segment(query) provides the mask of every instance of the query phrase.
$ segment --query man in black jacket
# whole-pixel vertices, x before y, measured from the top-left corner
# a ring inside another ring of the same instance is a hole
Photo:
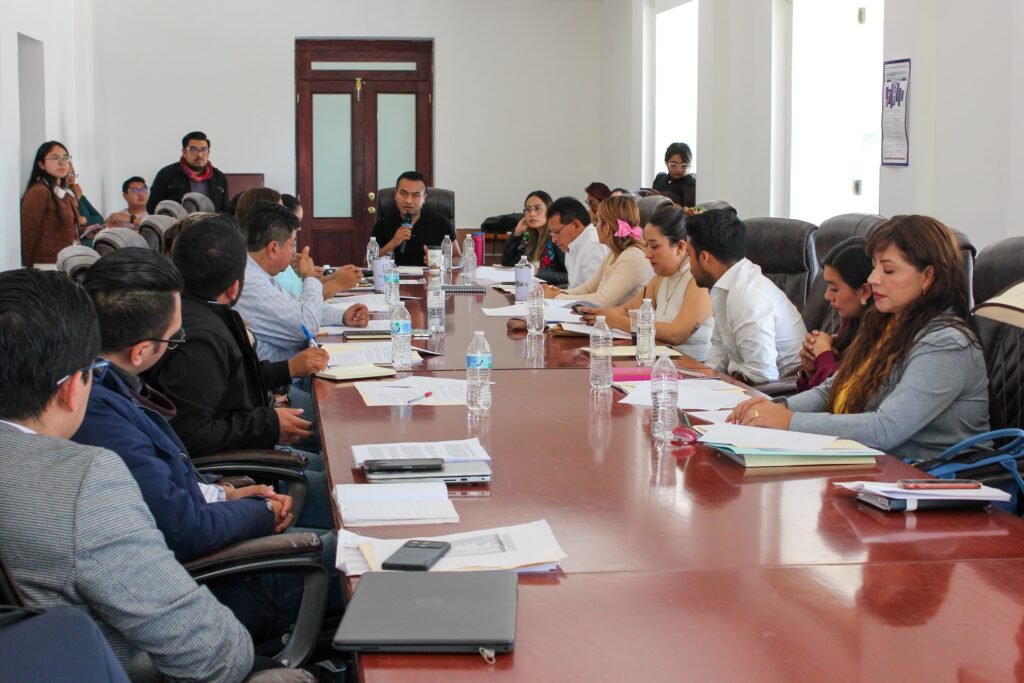
[[[210,198],[216,211],[222,211],[229,196],[226,176],[209,162],[211,143],[206,134],[200,131],[194,131],[185,135],[182,140],[182,155],[179,161],[163,167],[157,174],[150,189],[147,211],[152,214],[161,200],[170,199],[179,203],[188,192],[198,192]]]

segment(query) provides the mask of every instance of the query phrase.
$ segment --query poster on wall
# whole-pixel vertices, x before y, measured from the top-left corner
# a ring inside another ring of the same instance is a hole
[[[881,143],[882,166],[909,166],[909,146],[908,123],[909,88],[911,63],[911,59],[890,60],[884,63],[883,80],[882,136]]]

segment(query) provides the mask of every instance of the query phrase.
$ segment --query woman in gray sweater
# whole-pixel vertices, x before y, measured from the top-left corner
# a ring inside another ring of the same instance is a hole
[[[987,374],[980,343],[969,314],[966,277],[960,250],[950,229],[929,216],[896,216],[872,231],[866,246],[875,263],[870,278],[876,308],[866,313],[857,337],[848,348],[838,373],[820,386],[789,398],[784,404],[757,397],[740,404],[729,419],[739,424],[832,435],[852,439],[889,453],[919,461],[931,458],[955,443],[989,430]]]

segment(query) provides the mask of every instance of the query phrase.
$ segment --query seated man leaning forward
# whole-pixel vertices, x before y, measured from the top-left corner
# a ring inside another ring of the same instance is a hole
[[[453,246],[453,258],[459,257],[461,252],[454,226],[449,220],[425,207],[424,203],[427,197],[425,178],[417,171],[406,171],[396,180],[395,205],[381,212],[373,228],[372,235],[380,246],[380,256],[393,254],[396,265],[419,266],[426,264],[428,247],[440,247],[446,235],[451,238]]]
[[[689,216],[686,221],[688,255],[694,280],[702,287],[710,289],[715,324],[706,365],[750,384],[760,384],[777,380],[794,372],[800,367],[799,354],[806,331],[802,318],[793,304],[779,288],[761,273],[761,269],[746,258],[746,226],[735,214],[721,209]]]
[[[88,295],[62,273],[22,270],[0,273],[0,378],[5,389],[0,396],[0,470],[6,489],[0,500],[0,532],[5,562],[30,607],[74,606],[86,612],[99,626],[131,680],[182,679],[212,681],[240,681],[253,666],[253,644],[241,623],[203,587],[198,586],[170,551],[125,463],[112,451],[68,441],[82,423],[91,390],[101,344],[98,320]]]
[[[580,201],[572,197],[563,197],[554,201],[548,208],[548,227],[552,240],[565,254],[565,264],[568,275],[568,288],[582,287],[594,276],[610,251],[601,241],[596,228],[590,221],[590,216],[586,208]]]

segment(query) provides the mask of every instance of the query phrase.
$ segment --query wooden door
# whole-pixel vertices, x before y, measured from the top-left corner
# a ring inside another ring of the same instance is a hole
[[[297,187],[304,209],[303,242],[309,245],[316,262],[336,265],[361,262],[376,215],[376,193],[380,187],[392,187],[399,172],[418,169],[432,185],[432,41],[298,40],[296,46]]]

